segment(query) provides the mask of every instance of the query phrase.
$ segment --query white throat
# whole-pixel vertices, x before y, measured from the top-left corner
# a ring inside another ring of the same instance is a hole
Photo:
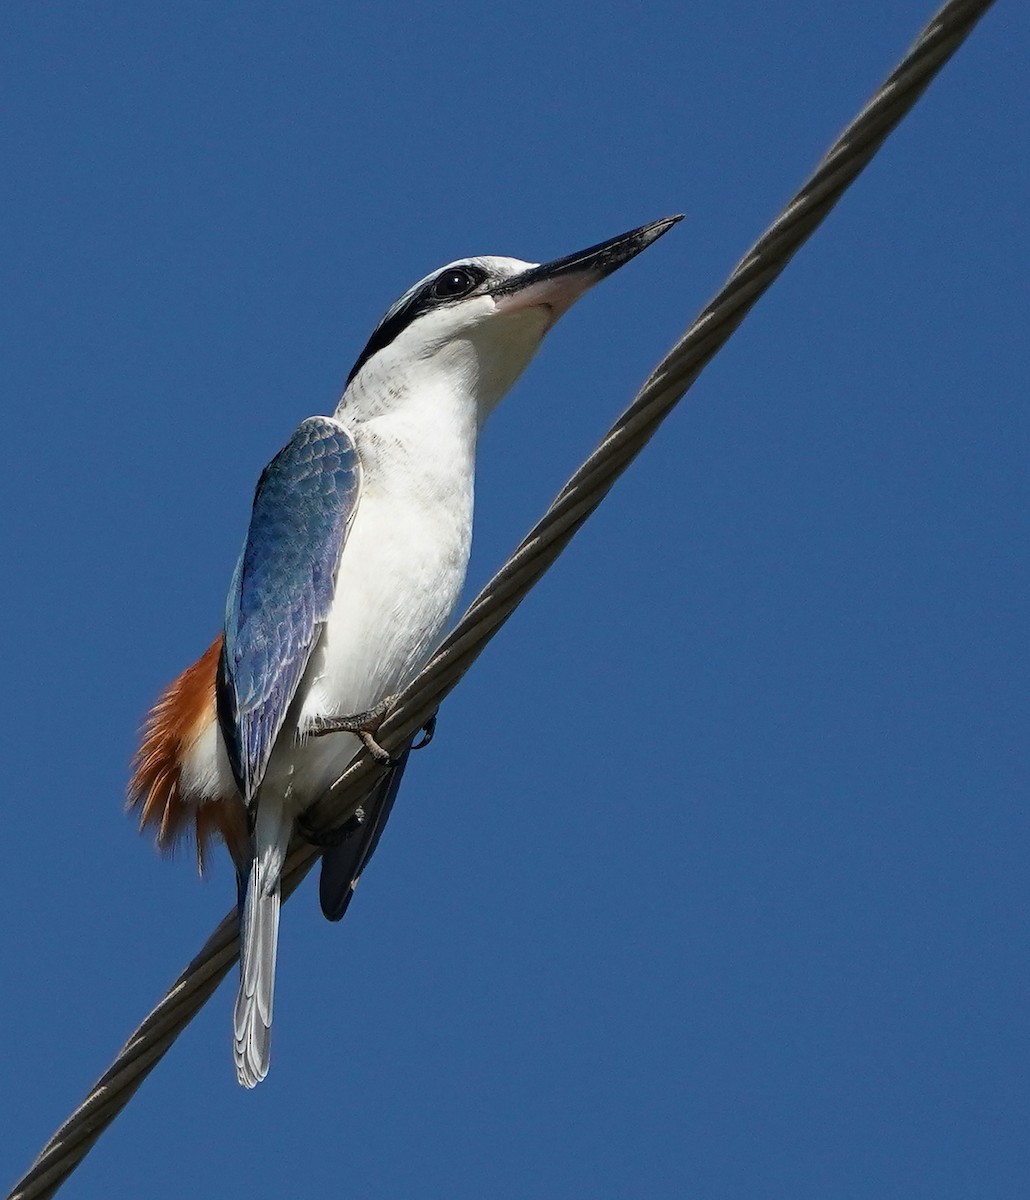
[[[427,314],[370,359],[360,370],[343,395],[335,416],[350,427],[412,406],[438,408],[441,416],[456,405],[468,408],[477,428],[481,426],[533,357],[553,319],[550,311],[542,305],[507,314],[494,313],[491,300],[483,297],[482,308],[465,313],[461,329],[455,330],[451,313]]]

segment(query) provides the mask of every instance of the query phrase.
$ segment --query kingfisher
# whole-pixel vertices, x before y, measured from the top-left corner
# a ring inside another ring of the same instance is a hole
[[[418,281],[388,309],[355,362],[333,415],[307,417],[259,476],[244,546],[230,584],[222,632],[203,655],[168,686],[146,718],[128,792],[130,805],[166,852],[181,838],[193,838],[201,872],[211,838],[221,838],[233,858],[239,883],[240,979],[233,1017],[235,1067],[240,1085],[253,1088],[268,1072],[282,871],[291,840],[298,832],[322,848],[320,906],[329,920],[340,920],[389,816],[411,746],[393,760],[374,737],[393,697],[413,679],[442,639],[463,587],[471,549],[476,441],[484,422],[522,372],[555,322],[591,286],[633,258],[682,218],[673,215],[543,265],[504,256],[460,258]],[[388,770],[336,836],[321,841],[304,824],[304,811],[324,796],[363,747]]]

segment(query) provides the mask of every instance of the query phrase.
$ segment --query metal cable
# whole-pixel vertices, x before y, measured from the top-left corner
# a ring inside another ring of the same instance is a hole
[[[401,695],[378,736],[387,749],[396,750],[429,719],[506,620],[592,512],[683,395],[920,96],[995,0],[951,0],[933,17],[900,64],[826,154],[810,178],[734,270],[723,287],[651,375],[635,399],[510,558],[479,595],[432,660]],[[31,1168],[9,1194],[8,1200],[45,1200],[57,1191],[239,958],[236,910],[229,912],[156,1008],[145,1019],[86,1098],[48,1142]],[[383,770],[363,753],[308,816],[313,829],[329,830],[344,823]],[[283,900],[292,894],[318,857],[316,849],[298,844],[288,857],[283,876]]]

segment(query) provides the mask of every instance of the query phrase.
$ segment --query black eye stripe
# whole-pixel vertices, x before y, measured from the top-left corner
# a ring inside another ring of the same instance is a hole
[[[476,264],[462,263],[435,273],[405,299],[390,309],[375,330],[351,370],[346,381],[347,387],[369,359],[396,339],[413,321],[426,312],[463,298],[487,278],[487,273]],[[460,287],[457,277],[453,279],[455,291],[448,291],[448,282],[454,277],[463,276]]]

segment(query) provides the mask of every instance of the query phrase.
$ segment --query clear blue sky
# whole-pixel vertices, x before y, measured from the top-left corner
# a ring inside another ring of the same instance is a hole
[[[323,922],[310,881],[285,910],[272,1074],[253,1095],[236,1087],[230,1055],[230,986],[224,985],[65,1188],[67,1197],[271,1196],[763,1200],[1024,1198],[1030,1177],[1027,1072],[1028,511],[1028,12],[1001,2],[446,705],[435,745],[414,763],[385,840],[343,926]],[[489,575],[928,18],[933,1],[607,4],[70,3],[11,0],[0,9],[4,434],[2,783],[1,1182],[14,1181],[233,901],[227,863],[200,884],[188,856],[162,862],[120,809],[137,724],[158,692],[215,634],[258,472],[304,416],[331,410],[352,361],[386,304],[430,268],[469,252],[555,257],[672,211],[688,219],[569,314],[489,427],[482,449],[473,586]]]

